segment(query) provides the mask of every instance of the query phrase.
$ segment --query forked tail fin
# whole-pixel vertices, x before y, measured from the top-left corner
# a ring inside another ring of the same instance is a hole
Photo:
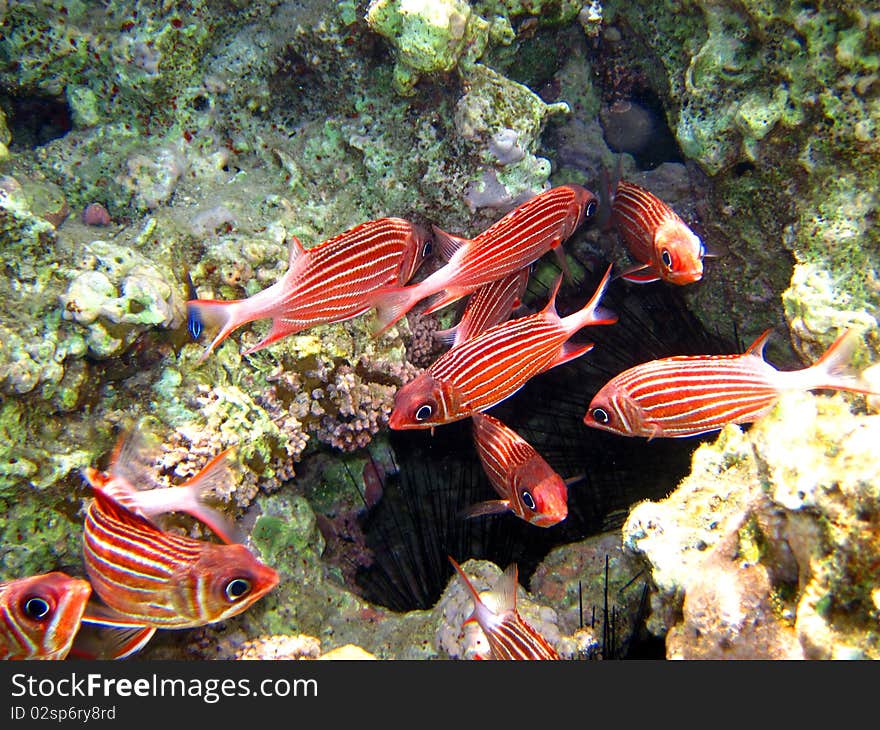
[[[860,338],[856,330],[848,329],[838,337],[814,365],[791,374],[804,382],[798,384],[804,389],[822,389],[841,390],[868,395],[880,396],[880,392],[873,388],[852,368],[851,361]]]
[[[244,542],[243,537],[224,515],[204,502],[204,496],[212,490],[225,488],[232,478],[228,458],[231,449],[227,449],[216,456],[197,474],[182,485],[137,492],[128,496],[124,503],[149,519],[168,512],[185,512],[205,524],[227,544]]]
[[[582,309],[562,319],[565,327],[571,335],[586,325],[594,325],[615,324],[618,319],[614,312],[599,306],[600,301],[606,290],[610,280],[611,266],[609,266],[595,292]]]
[[[398,321],[422,298],[417,284],[403,287],[389,287],[381,289],[376,292],[373,304],[377,311],[377,322],[373,329],[374,337],[383,333]]]

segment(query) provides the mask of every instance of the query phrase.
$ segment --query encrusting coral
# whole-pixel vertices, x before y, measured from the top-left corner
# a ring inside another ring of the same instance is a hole
[[[702,444],[694,454],[692,473],[667,500],[643,503],[633,508],[623,529],[625,544],[648,558],[656,587],[648,626],[657,634],[667,634],[667,655],[694,658],[750,657],[779,658],[822,658],[862,656],[872,658],[880,657],[880,635],[877,630],[880,547],[877,537],[880,466],[875,445],[880,434],[880,416],[853,414],[844,398],[793,394],[783,397],[771,413],[745,433],[737,426],[727,426],[714,444]]]

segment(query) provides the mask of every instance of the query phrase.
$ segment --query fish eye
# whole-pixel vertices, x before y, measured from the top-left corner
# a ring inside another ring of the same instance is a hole
[[[596,213],[598,206],[597,200],[591,200],[588,204],[585,210],[585,217],[588,218],[592,217]]]
[[[604,425],[608,423],[610,419],[608,412],[602,408],[596,406],[591,412],[593,418],[596,422]]]
[[[422,253],[423,259],[431,255],[433,249],[433,245],[431,241],[425,241],[423,248]]]
[[[242,578],[235,578],[228,582],[225,587],[224,592],[226,597],[230,602],[234,602],[246,595],[251,589],[251,584],[249,580]]]
[[[31,618],[39,621],[47,618],[51,611],[51,607],[48,601],[38,596],[32,596],[25,600],[22,606],[24,614]]]
[[[415,415],[415,419],[418,421],[423,421],[427,419],[431,416],[433,412],[433,408],[428,404],[423,404],[416,410]]]
[[[526,490],[522,490],[521,495],[521,499],[523,503],[528,509],[532,510],[536,510],[536,504],[530,492]]]
[[[661,260],[664,266],[668,269],[672,269],[673,263],[672,256],[668,249],[663,249],[661,253]]]

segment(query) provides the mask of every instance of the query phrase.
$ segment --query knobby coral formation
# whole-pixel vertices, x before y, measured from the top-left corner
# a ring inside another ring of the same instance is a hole
[[[746,432],[729,425],[714,444],[703,445],[695,452],[692,473],[666,501],[636,505],[623,528],[625,544],[644,554],[651,564],[655,587],[649,628],[667,636],[667,656],[685,658],[763,657],[768,658],[836,658],[880,655],[877,627],[880,544],[877,540],[878,496],[876,440],[880,431],[878,415],[854,415],[843,399],[792,394],[780,401],[771,414]]]

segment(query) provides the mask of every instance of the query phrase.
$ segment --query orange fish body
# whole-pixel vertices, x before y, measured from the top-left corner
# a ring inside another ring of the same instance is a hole
[[[638,283],[646,283],[662,279],[673,284],[684,285],[698,281],[702,278],[703,266],[702,261],[705,251],[702,241],[670,207],[652,193],[632,183],[619,181],[614,195],[611,210],[611,223],[619,232],[628,251],[639,263],[620,277]]]
[[[0,659],[20,659],[55,660],[64,659],[69,652],[80,625],[92,589],[87,581],[71,577],[61,572],[51,572],[43,574],[0,583]]]
[[[578,345],[566,341],[583,326],[615,323],[616,316],[598,307],[598,303],[607,285],[610,273],[609,268],[591,299],[581,310],[561,319],[555,309],[555,299],[562,277],[557,280],[548,305],[540,312],[499,324],[451,349],[435,361],[430,367],[400,389],[396,395],[389,423],[392,429],[430,428],[464,418],[489,408],[513,394],[532,377],[584,354],[592,348],[592,344]]]
[[[508,567],[492,590],[491,594],[497,607],[493,609],[486,605],[458,563],[449,557],[450,561],[473,598],[474,611],[465,623],[476,620],[485,635],[491,651],[491,657],[497,660],[559,660],[560,656],[554,647],[538,632],[522,618],[516,609],[517,567],[515,563]]]
[[[470,295],[464,312],[458,324],[453,328],[436,332],[435,337],[442,342],[450,343],[455,346],[479,334],[489,328],[507,320],[515,308],[519,306],[528,282],[530,266],[481,287]]]
[[[367,312],[373,305],[373,296],[380,288],[405,284],[430,252],[431,244],[423,230],[408,221],[398,218],[383,218],[363,223],[308,250],[294,237],[291,245],[289,269],[277,283],[246,299],[225,301],[196,299],[187,303],[191,322],[219,329],[201,357],[201,361],[234,330],[249,322],[266,318],[273,319],[272,329],[264,339],[242,354],[250,354],[282,338],[320,324],[343,321]]]
[[[493,487],[503,499],[479,503],[466,512],[470,516],[511,511],[523,520],[540,527],[551,527],[567,517],[567,486],[560,476],[556,473],[529,443],[500,421],[486,414],[477,413],[472,416],[474,427],[474,439],[482,465]]]
[[[93,588],[107,606],[127,621],[158,628],[174,629],[191,628],[222,620],[241,613],[274,588],[279,578],[276,571],[260,562],[245,546],[238,544],[220,545],[164,532],[144,517],[128,509],[96,487],[95,498],[87,510],[84,533],[84,559],[87,573]]]
[[[392,287],[381,292],[377,300],[380,331],[388,328],[402,317],[417,303],[428,296],[440,294],[423,313],[434,312],[492,282],[520,271],[551,250],[556,250],[563,261],[560,246],[599,206],[593,193],[574,183],[552,188],[530,199],[506,215],[474,239],[466,239],[453,236],[435,227],[434,231],[437,248],[448,263],[417,284],[406,287]]]
[[[584,419],[586,425],[626,436],[657,437],[689,437],[721,429],[729,423],[749,424],[769,411],[783,392],[818,389],[832,389],[871,394],[870,389],[856,376],[847,373],[847,366],[857,338],[854,332],[846,332],[837,339],[816,364],[798,371],[779,371],[763,359],[763,348],[771,330],[766,330],[743,355],[679,356],[651,361],[631,368],[619,374],[603,386],[591,401]]]

